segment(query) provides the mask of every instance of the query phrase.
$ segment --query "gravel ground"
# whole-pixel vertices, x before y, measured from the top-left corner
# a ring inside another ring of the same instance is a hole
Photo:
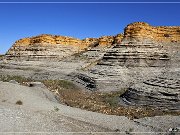
[[[178,116],[165,116],[139,119],[137,120],[130,120],[123,116],[108,115],[87,111],[76,108],[74,108],[59,104],[54,95],[45,88],[40,86],[31,87],[23,86],[17,84],[6,82],[0,82],[0,134],[63,134],[111,134],[147,134],[160,134],[157,132],[167,132],[171,128],[175,127],[179,127],[180,119]],[[18,105],[15,103],[19,100],[22,101],[22,105]]]

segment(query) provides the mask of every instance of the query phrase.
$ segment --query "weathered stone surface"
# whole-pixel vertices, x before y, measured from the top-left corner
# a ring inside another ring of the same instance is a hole
[[[103,57],[101,61],[89,71],[89,75],[95,78],[99,91],[118,91],[128,87],[128,91],[120,98],[128,105],[147,106],[160,107],[165,109],[169,109],[180,110],[180,96],[179,79],[180,55],[180,40],[179,36],[177,32],[180,27],[153,27],[148,24],[144,23],[136,23],[128,25],[125,29],[123,39],[117,44],[106,52]],[[164,36],[165,34],[169,34],[169,37]]]
[[[180,77],[180,72],[170,72],[158,76],[154,78],[152,78],[141,83],[136,84],[130,87],[121,97],[121,98],[126,104],[135,105],[141,105],[157,107],[161,107],[167,109],[169,109],[180,110],[180,81],[178,77],[179,75]]]
[[[91,38],[90,39],[91,43],[92,42],[90,46],[87,50],[87,51],[82,54],[82,55],[90,60],[95,61],[102,59],[103,55],[110,49],[115,45],[119,43],[121,43],[123,36],[123,34],[119,34],[115,36],[103,36],[97,39]]]
[[[161,46],[154,42],[150,40],[143,40],[143,42],[133,41],[127,41],[125,40],[120,43],[122,44],[118,44],[108,51],[103,57],[102,61],[99,62],[100,65],[107,65],[111,66],[115,65],[122,66],[130,67],[139,66],[146,66],[144,67],[151,66],[167,66],[170,58],[169,54]]]
[[[13,58],[20,60],[20,59],[25,60],[36,60],[47,59],[60,60],[65,57],[67,57],[76,53],[99,46],[102,48],[109,46],[110,46],[115,43],[115,40],[113,36],[106,36],[99,38],[87,38],[82,40],[75,38],[64,36],[51,35],[47,34],[43,34],[41,35],[29,38],[24,38],[17,41],[15,43],[8,51],[5,56],[9,59],[15,59]],[[118,35],[117,39],[119,39],[123,37]]]
[[[114,43],[116,44],[120,44],[122,40],[124,35],[121,33],[122,34],[117,34],[114,39]]]
[[[114,41],[115,37],[116,36],[103,36],[99,38],[99,45],[102,46],[112,45]]]
[[[93,47],[99,44],[99,39],[97,38],[86,38],[82,40],[82,45]]]
[[[125,28],[124,32],[124,36],[121,42],[115,41],[119,43],[104,55],[103,60],[98,64],[103,65],[111,65],[109,66],[115,65],[131,67],[138,66],[161,66],[163,67],[168,65],[169,64],[170,56],[168,52],[169,51],[165,46],[165,44],[172,43],[180,43],[180,27],[176,26],[167,27],[163,26],[154,27],[149,25],[149,24],[141,22],[138,22],[130,24]]]
[[[128,25],[127,26],[124,31],[124,38],[130,39],[131,38],[142,40],[144,38],[153,39],[154,41],[163,42],[180,42],[180,26],[159,26],[155,27],[148,24],[149,23],[139,22],[135,22],[137,23],[132,23]]]
[[[84,45],[82,48],[81,44],[81,40],[75,38],[63,36],[50,35],[44,34],[42,35],[36,36],[31,38],[27,38],[21,39],[15,42],[15,44],[10,48],[6,54],[7,58],[9,59],[13,58],[26,60],[31,60],[50,59],[54,59],[59,60],[63,58],[78,52],[84,49]]]
[[[81,73],[72,73],[69,75],[71,79],[73,82],[79,84],[77,85],[82,85],[83,86],[87,89],[93,91],[97,90],[97,86],[96,82],[93,78]]]

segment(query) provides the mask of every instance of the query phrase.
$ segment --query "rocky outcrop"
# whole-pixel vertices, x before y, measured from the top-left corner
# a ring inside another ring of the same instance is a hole
[[[86,38],[82,40],[75,38],[64,36],[51,35],[47,34],[43,34],[41,35],[29,38],[24,38],[17,41],[15,43],[8,51],[6,54],[7,59],[16,59],[21,60],[19,59],[26,60],[38,60],[47,59],[60,60],[65,57],[67,57],[76,53],[99,46],[102,48],[109,46],[110,46],[115,43],[115,38],[113,38],[117,36],[106,36],[99,38]],[[123,36],[118,36],[116,40],[121,38]]]
[[[180,81],[178,77],[180,74],[180,72],[170,72],[157,76],[159,77],[152,78],[141,83],[136,84],[130,87],[121,97],[121,98],[126,104],[133,105],[140,105],[157,107],[161,107],[165,109],[167,109],[180,110]]]
[[[144,67],[150,66],[155,67],[153,66],[159,67],[159,66],[163,67],[168,65],[169,64],[170,56],[167,49],[166,50],[165,44],[175,43],[179,43],[180,41],[180,27],[173,26],[171,27],[164,27],[166,26],[153,27],[146,23],[138,22],[137,23],[133,23],[128,25],[125,29],[124,32],[124,36],[121,42],[121,43],[118,44],[105,54],[101,62],[98,63],[101,65],[111,65],[109,66],[115,65],[131,67],[138,66],[146,66]]]
[[[120,33],[122,34],[117,34],[114,39],[114,43],[116,44],[120,44],[124,36],[124,34]]]
[[[99,46],[112,46],[110,45],[121,43],[121,42],[123,38],[123,34],[118,34],[115,36],[103,36],[99,38]]]
[[[110,49],[115,45],[119,43],[121,43],[123,36],[123,34],[119,34],[115,36],[103,36],[97,39],[93,39],[94,41],[92,45],[91,43],[91,47],[88,48],[86,52],[82,54],[82,55],[90,60],[96,61],[100,59],[102,59],[103,55]]]
[[[102,46],[112,45],[114,41],[114,38],[116,37],[112,36],[103,36],[99,38],[99,45]]]
[[[129,24],[125,29],[123,39],[117,44],[106,52],[103,57],[101,61],[99,61],[97,65],[90,69],[89,75],[95,78],[98,85],[98,89],[101,91],[111,91],[115,90],[118,91],[127,88],[128,90],[121,97],[125,104],[131,105],[160,107],[165,109],[180,110],[180,93],[179,70],[180,52],[179,48],[180,40],[178,31],[180,27],[153,27],[146,23],[138,23]],[[165,35],[169,33],[169,36]]]
[[[127,26],[124,31],[124,38],[126,38],[126,40],[132,39],[132,38],[140,40],[147,39],[152,39],[153,41],[162,42],[180,42],[180,26],[159,26],[155,27],[148,24],[149,23],[139,22],[135,22],[137,23],[132,23],[128,25]]]
[[[99,43],[99,39],[97,38],[86,38],[82,40],[82,45],[89,46],[90,47],[94,47],[98,45]]]
[[[99,65],[116,66],[121,66],[132,67],[139,66],[146,67],[150,66],[154,67],[161,66],[167,66],[169,61],[170,57],[166,51],[160,46],[156,43],[150,40],[144,40],[143,42],[133,41],[134,40],[128,41],[124,40],[119,44],[115,46],[104,55],[102,60],[99,63]]]
[[[73,73],[75,72],[72,73],[68,75],[70,78],[70,80],[77,84],[78,86],[82,86],[87,89],[91,91],[93,91],[97,90],[97,85],[95,80],[93,79],[95,78],[93,78],[81,73]]]
[[[36,36],[31,38],[27,38],[21,39],[15,42],[15,44],[10,48],[6,54],[6,57],[9,59],[16,59],[31,60],[50,59],[54,59],[58,60],[78,52],[84,49],[84,45],[82,48],[81,44],[81,40],[75,38],[63,36],[50,35],[44,34],[42,35]]]

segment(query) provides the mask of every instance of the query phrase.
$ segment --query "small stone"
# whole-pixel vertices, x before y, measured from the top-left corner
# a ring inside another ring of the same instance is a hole
[[[20,84],[18,82],[14,80],[10,80],[9,83],[18,84]]]

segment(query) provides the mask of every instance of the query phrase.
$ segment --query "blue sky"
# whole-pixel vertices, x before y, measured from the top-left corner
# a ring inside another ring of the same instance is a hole
[[[180,3],[172,4],[142,4],[144,3],[138,4],[116,4],[64,4],[37,4],[33,3],[29,4],[17,4],[13,3],[9,4],[0,3],[0,53],[5,53],[12,45],[15,41],[21,38],[33,36],[41,34],[52,34],[69,36],[76,37],[82,39],[88,37],[99,37],[105,35],[114,35],[123,32],[124,27],[128,24],[133,22],[140,21],[146,22],[154,26],[165,25],[171,26],[172,25],[180,26]],[[24,0],[4,0],[6,2],[22,1]],[[40,2],[49,0],[38,0]],[[105,1],[109,0],[99,0],[99,2]],[[33,2],[37,0],[28,0]],[[76,0],[68,0],[71,1],[78,1]],[[173,0],[179,2],[180,0]],[[55,1],[61,1],[59,0],[52,0]],[[115,1],[121,1],[119,0],[112,0]],[[135,0],[138,1],[144,1],[142,0]],[[96,1],[94,0],[88,0],[91,1]],[[134,0],[128,0],[131,1],[136,1]],[[162,1],[167,2],[167,0]],[[3,0],[0,0],[1,3]],[[159,0],[160,3],[162,0]],[[77,0],[82,1],[84,0]]]

